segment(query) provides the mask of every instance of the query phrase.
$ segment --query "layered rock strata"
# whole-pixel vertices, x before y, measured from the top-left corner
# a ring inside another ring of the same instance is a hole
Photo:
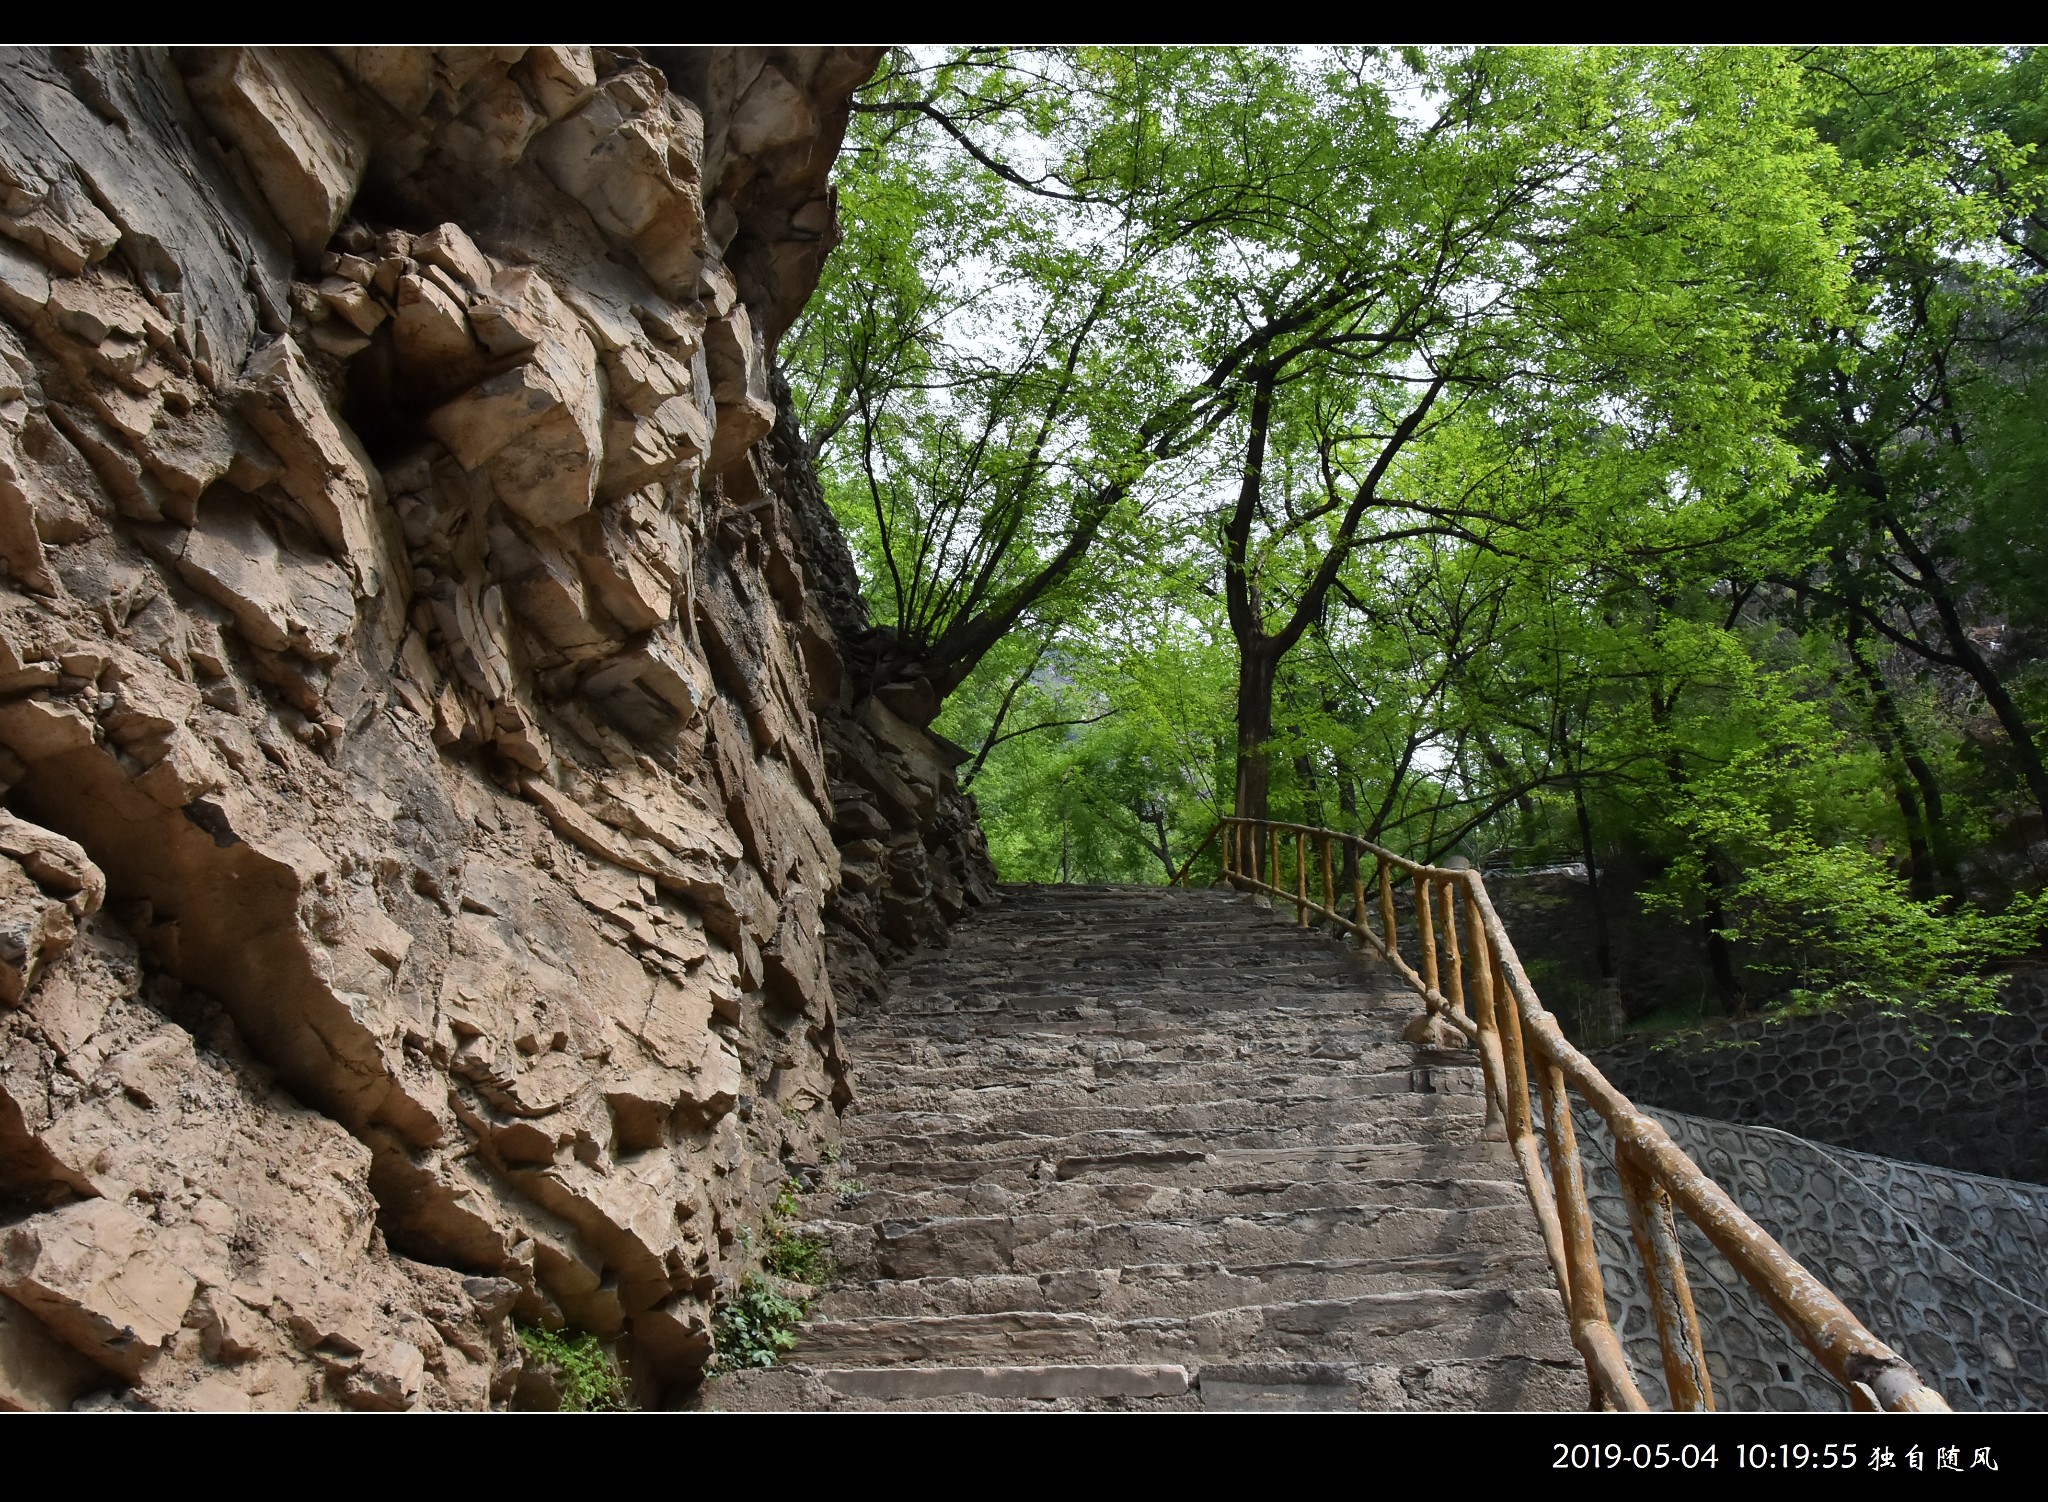
[[[643,1402],[693,1382],[712,1353],[711,1310],[792,1162],[816,1159],[851,1094],[836,1008],[873,990],[880,965],[986,895],[986,855],[950,772],[957,753],[877,697],[852,568],[773,397],[772,356],[837,235],[828,172],[871,50],[807,48],[661,53],[518,47],[6,51],[0,62],[0,1151],[0,1407],[485,1407],[519,1387],[518,1323],[595,1332],[615,1345]]]

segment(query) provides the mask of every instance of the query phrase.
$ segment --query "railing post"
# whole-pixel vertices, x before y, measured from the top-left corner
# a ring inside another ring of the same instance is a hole
[[[1352,871],[1355,921],[1358,927],[1357,942],[1361,950],[1369,948],[1369,929],[1367,919],[1366,902],[1362,860],[1354,859],[1350,862]]]
[[[1464,989],[1462,956],[1457,930],[1454,884],[1450,878],[1444,878],[1440,885],[1442,909],[1442,926],[1448,964],[1448,983],[1444,993],[1450,1005],[1460,1016],[1469,1016]]]
[[[1297,861],[1297,889],[1296,898],[1298,927],[1305,929],[1309,926],[1308,905],[1308,850],[1309,836],[1306,829],[1296,831]]]
[[[1552,1165],[1543,1164],[1534,1133],[1529,1058],[1525,1049],[1517,999],[1508,983],[1499,953],[1489,942],[1485,968],[1498,1022],[1497,1034],[1505,1070],[1508,1136],[1522,1170],[1557,1280],[1560,1298],[1572,1323],[1574,1342],[1586,1365],[1588,1380],[1597,1400],[1625,1410],[1640,1411],[1647,1407],[1630,1374],[1624,1352],[1605,1314],[1604,1293],[1574,1153],[1568,1166],[1552,1135]],[[1561,1197],[1552,1184],[1553,1171],[1565,1171],[1567,1192]],[[1555,1131],[1558,1112],[1546,1102],[1546,1123]]]
[[[1419,871],[1412,875],[1418,930],[1422,975],[1425,985],[1425,1004],[1428,992],[1435,991],[1440,995],[1438,958],[1433,919],[1432,881]]]
[[[1273,895],[1280,895],[1279,877],[1280,835],[1278,827],[1268,823],[1266,827],[1268,836],[1268,868],[1266,885],[1271,888]]]
[[[1333,920],[1338,914],[1338,904],[1334,886],[1334,870],[1332,837],[1326,833],[1321,837],[1323,896],[1324,905]]]
[[[1628,1367],[1627,1359],[1608,1318],[1604,1285],[1565,1079],[1560,1068],[1537,1047],[1531,1050],[1532,1066],[1539,1084],[1550,1152],[1550,1168],[1570,1275],[1570,1316],[1588,1356],[1589,1377],[1612,1391],[1622,1407],[1645,1407]]]
[[[1502,1059],[1507,1133],[1528,1177],[1546,1238],[1555,1238],[1552,1263],[1560,1270],[1560,1293],[1569,1309],[1571,1302],[1570,1263],[1558,1222],[1555,1198],[1549,1191],[1548,1174],[1536,1157],[1529,1074],[1518,1009],[1496,952],[1489,945],[1486,968],[1496,1021],[1496,1036]]]
[[[1384,857],[1378,860],[1378,876],[1379,898],[1386,954],[1390,960],[1398,957],[1398,949],[1394,902],[1392,894],[1388,862]]]
[[[1510,1134],[1528,1133],[1533,1126],[1526,1061],[1520,1017],[1498,956],[1489,946],[1488,959],[1489,985],[1497,1015],[1497,1031],[1500,1037],[1509,1091],[1506,1105]]]
[[[1616,1159],[1633,1236],[1642,1264],[1651,1301],[1671,1406],[1675,1411],[1702,1412],[1714,1410],[1710,1375],[1704,1357],[1703,1344],[1668,1193],[1638,1164],[1632,1151],[1617,1146]]]
[[[1478,903],[1468,889],[1466,906],[1468,943],[1474,961],[1471,984],[1472,1011],[1477,1033],[1477,1045],[1481,1058],[1485,1092],[1485,1114],[1481,1135],[1488,1140],[1500,1141],[1504,1133],[1505,1070],[1493,1001],[1492,969],[1487,962],[1488,941]]]

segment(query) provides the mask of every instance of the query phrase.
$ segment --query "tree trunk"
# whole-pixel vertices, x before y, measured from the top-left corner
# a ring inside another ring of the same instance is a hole
[[[1731,1015],[1740,1016],[1746,1012],[1746,1000],[1737,975],[1730,946],[1720,931],[1727,924],[1718,851],[1710,843],[1702,852],[1705,874],[1706,909],[1702,919],[1702,932],[1706,943],[1711,971],[1722,1010]]]
[[[1702,840],[1693,852],[1700,863],[1704,909],[1701,921],[1701,934],[1719,1005],[1724,1013],[1740,1016],[1747,1008],[1730,946],[1721,931],[1727,924],[1721,854],[1711,840]],[[1665,763],[1668,782],[1676,795],[1682,795],[1688,780],[1679,751],[1674,747],[1667,752]],[[1672,702],[1653,689],[1650,702],[1652,722],[1661,730],[1668,725]]]
[[[1138,817],[1142,820],[1148,819],[1155,833],[1154,852],[1163,864],[1166,880],[1170,883],[1178,872],[1172,857],[1171,840],[1163,805],[1152,805],[1150,809],[1138,811]]]
[[[1293,767],[1300,790],[1304,823],[1318,827],[1328,827],[1313,759],[1305,748],[1293,758]],[[1291,727],[1289,732],[1299,738],[1299,730]]]
[[[1581,842],[1582,858],[1586,868],[1594,921],[1596,961],[1600,977],[1604,981],[1613,980],[1614,974],[1609,929],[1602,896],[1593,830],[1583,788],[1583,773],[1573,777],[1573,798]]]
[[[1356,781],[1342,760],[1336,760],[1337,793],[1341,827],[1347,832],[1356,832],[1359,827],[1359,806]],[[1359,851],[1347,841],[1342,847],[1342,866],[1339,878],[1341,891],[1352,890],[1359,867]]]
[[[1905,724],[1883,676],[1862,652],[1859,617],[1850,613],[1847,648],[1870,701],[1873,738],[1884,759],[1895,798],[1906,826],[1910,865],[1909,880],[1913,896],[1924,901],[1935,894],[1938,873],[1942,884],[1952,881],[1945,850],[1935,853],[1930,837],[1945,844],[1940,833],[1929,826],[1940,817],[1939,794],[1931,770],[1914,749]],[[1915,796],[1913,783],[1918,781],[1923,792],[1933,789],[1933,801],[1923,821],[1921,800]]]
[[[1273,695],[1276,664],[1262,643],[1241,643],[1237,708],[1237,775],[1235,809],[1240,818],[1262,820],[1270,817],[1270,749],[1273,736]]]
[[[2048,820],[2048,773],[2033,731],[2009,693],[2000,675],[1982,655],[1965,627],[1957,601],[1930,553],[1924,550],[1895,516],[1885,515],[1882,522],[1918,574],[1918,584],[1939,617],[1950,660],[1973,679],[2007,735],[2032,798],[2043,818]]]

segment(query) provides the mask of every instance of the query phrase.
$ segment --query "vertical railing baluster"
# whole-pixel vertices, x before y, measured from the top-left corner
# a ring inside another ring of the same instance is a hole
[[[1296,898],[1298,927],[1306,929],[1309,925],[1308,906],[1308,852],[1309,834],[1304,828],[1296,831],[1297,874],[1297,887]]]
[[[1268,842],[1268,867],[1266,884],[1270,889],[1273,896],[1281,895],[1279,871],[1280,832],[1276,826],[1267,824]]]
[[[1338,917],[1338,903],[1334,886],[1334,862],[1331,836],[1326,833],[1321,837],[1322,857],[1323,903],[1331,919]]]
[[[1713,1411],[1714,1403],[1699,1325],[1668,1193],[1642,1168],[1628,1149],[1618,1147],[1616,1157],[1632,1233],[1645,1274],[1672,1410],[1686,1412]]]
[[[1470,993],[1485,1086],[1485,1118],[1481,1134],[1489,1140],[1499,1140],[1504,1128],[1505,1072],[1493,999],[1492,969],[1487,960],[1489,948],[1479,904],[1468,889],[1466,906],[1468,947],[1473,959]]]
[[[1378,860],[1378,884],[1383,936],[1387,957],[1391,960],[1399,957],[1394,903],[1388,861],[1383,857]]]
[[[1447,1001],[1459,1016],[1469,1016],[1465,994],[1462,957],[1457,930],[1454,884],[1448,876],[1440,882],[1442,913],[1442,927],[1448,964]]]
[[[1551,1160],[1551,1174],[1569,1272],[1570,1290],[1569,1313],[1575,1327],[1589,1334],[1603,1352],[1605,1366],[1622,1376],[1618,1393],[1608,1395],[1624,1406],[1641,1406],[1642,1399],[1627,1371],[1627,1361],[1608,1320],[1604,1285],[1565,1079],[1557,1064],[1533,1049],[1530,1061],[1540,1087]],[[1596,1373],[1589,1361],[1589,1377]]]
[[[1370,944],[1362,861],[1355,853],[1351,861],[1354,903],[1354,916],[1358,931],[1356,936],[1359,947],[1364,950]]]
[[[1438,960],[1432,910],[1431,881],[1419,870],[1412,875],[1422,974],[1425,990],[1425,1005],[1429,992],[1437,992],[1440,996]]]
[[[1575,1343],[1585,1362],[1589,1384],[1601,1402],[1620,1408],[1641,1410],[1645,1405],[1629,1373],[1624,1354],[1608,1321],[1590,1226],[1573,1158],[1569,1184],[1578,1192],[1567,1197],[1562,1208],[1535,1138],[1529,1066],[1517,1000],[1509,986],[1499,952],[1488,942],[1485,967],[1493,1002],[1506,1088],[1507,1130],[1544,1238],[1562,1302],[1572,1322]],[[1553,1150],[1554,1164],[1564,1164],[1563,1155]],[[1567,1217],[1576,1234],[1566,1234]],[[1555,1114],[1546,1109],[1546,1125]]]

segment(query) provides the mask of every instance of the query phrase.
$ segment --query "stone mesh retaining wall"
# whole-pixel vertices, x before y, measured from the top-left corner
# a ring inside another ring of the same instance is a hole
[[[1980,1174],[2048,1183],[2048,974],[2030,969],[2012,977],[2004,999],[2009,1014],[1993,1018],[1892,1017],[1866,1012],[1780,1020],[1753,1019],[1727,1025],[1706,1039],[1675,1047],[1633,1043],[1596,1053],[1595,1062],[1617,1086],[1637,1102],[1729,1121],[1769,1125],[1843,1147]]]
[[[1873,1332],[1905,1356],[1956,1410],[2037,1411],[2048,1407],[2048,1191],[2036,1185],[1964,1173],[1817,1144],[1781,1131],[1659,1110],[1652,1112],[1677,1142],[1800,1261],[1827,1282]],[[1679,1222],[1719,1408],[1742,1411],[1847,1409],[1847,1398],[1729,1263],[1681,1215]],[[1659,1353],[1607,1131],[1598,1119],[1582,1109],[1577,1117],[1609,1306],[1645,1396],[1655,1408],[1668,1403]]]

